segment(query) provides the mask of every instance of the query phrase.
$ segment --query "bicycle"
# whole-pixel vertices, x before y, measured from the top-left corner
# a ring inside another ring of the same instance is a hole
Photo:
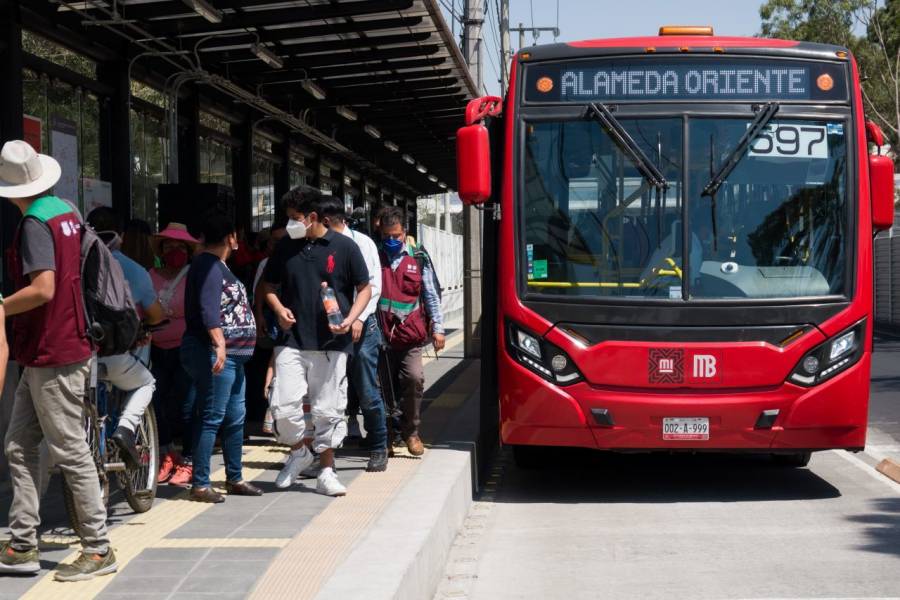
[[[159,445],[156,419],[152,404],[146,408],[135,432],[135,441],[141,459],[138,468],[130,468],[119,455],[119,449],[110,437],[116,428],[121,411],[126,401],[127,393],[112,387],[102,380],[97,357],[93,356],[91,362],[90,383],[84,404],[85,435],[97,470],[104,505],[108,508],[111,476],[114,473],[130,507],[136,513],[146,512],[152,507],[156,494],[159,465]],[[63,488],[64,503],[73,531],[79,536],[82,532],[74,497],[64,477]],[[146,337],[155,330],[165,325],[165,322],[152,326],[142,325],[142,337]]]

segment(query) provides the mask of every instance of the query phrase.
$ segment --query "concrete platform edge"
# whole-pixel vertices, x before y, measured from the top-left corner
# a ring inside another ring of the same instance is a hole
[[[398,493],[391,504],[335,571],[316,596],[317,600],[344,600],[351,597],[364,597],[368,600],[420,600],[432,598],[437,589],[452,544],[472,504],[475,442],[454,442],[444,442],[428,451],[419,470]],[[479,399],[476,392],[465,402],[469,407]]]

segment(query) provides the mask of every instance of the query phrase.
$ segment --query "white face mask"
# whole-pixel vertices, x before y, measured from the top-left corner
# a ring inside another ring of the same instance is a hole
[[[286,227],[286,231],[291,239],[300,239],[306,236],[307,228],[305,224],[301,220],[290,219]]]

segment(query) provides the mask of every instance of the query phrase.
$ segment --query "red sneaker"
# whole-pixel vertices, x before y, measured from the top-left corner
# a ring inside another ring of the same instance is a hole
[[[174,475],[169,480],[169,485],[184,486],[189,485],[192,481],[193,474],[192,469],[192,465],[186,465],[182,464],[176,466]]]
[[[176,460],[174,454],[170,452],[166,454],[163,458],[158,475],[158,483],[164,483],[170,479],[174,475],[177,465],[179,464]]]

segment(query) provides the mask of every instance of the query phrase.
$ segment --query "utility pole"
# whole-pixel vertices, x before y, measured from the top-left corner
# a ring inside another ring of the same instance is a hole
[[[506,93],[509,82],[509,74],[511,59],[510,39],[509,16],[509,0],[500,0],[500,18],[499,22],[500,26],[501,42],[501,96]]]
[[[545,31],[552,32],[555,38],[560,36],[560,30],[556,27],[526,27],[520,22],[518,27],[509,29],[511,31],[515,31],[519,33],[519,48],[520,50],[526,46],[525,33],[530,31],[532,33],[535,44],[540,35],[540,32]]]
[[[468,205],[463,211],[464,231],[463,249],[464,271],[464,350],[466,358],[479,358],[481,354],[482,279],[482,212]],[[477,94],[483,93],[483,50],[482,27],[484,19],[483,4],[482,0],[466,0],[465,5],[464,36],[463,53],[477,87]]]

